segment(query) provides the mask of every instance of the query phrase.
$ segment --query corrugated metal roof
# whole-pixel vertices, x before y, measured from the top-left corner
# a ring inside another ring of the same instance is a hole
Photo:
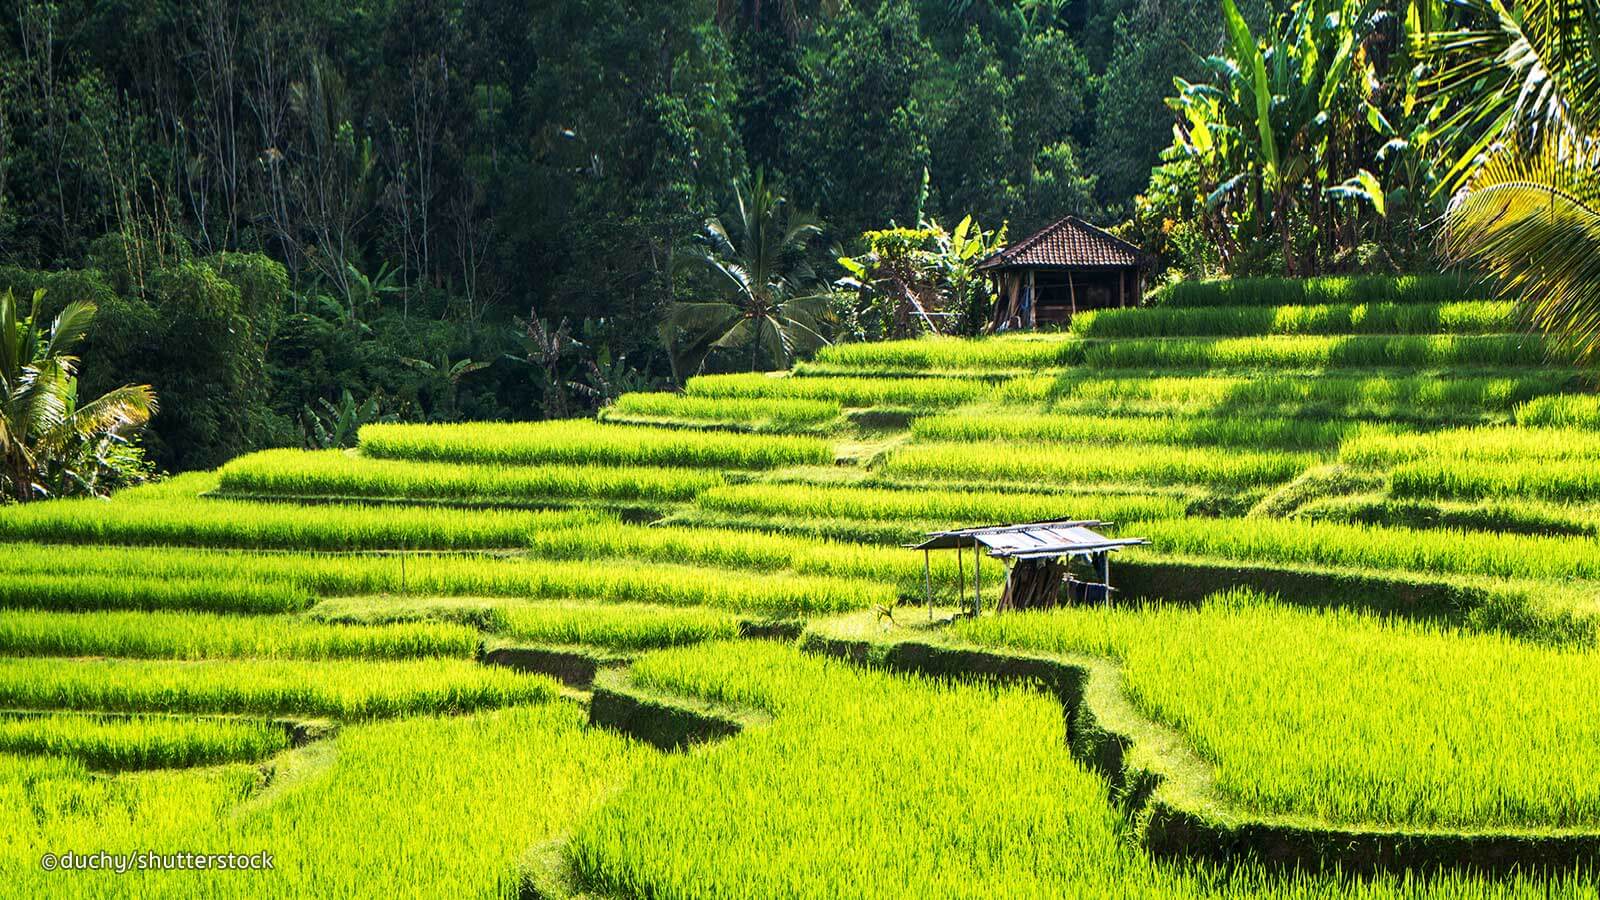
[[[1106,524],[1095,520],[1074,521],[1069,520],[1013,525],[988,526],[930,533],[927,539],[920,543],[907,546],[913,549],[929,550],[962,548],[980,544],[988,548],[990,556],[1017,559],[1031,559],[1094,553],[1150,543],[1142,538],[1110,538],[1091,529]]]
[[[1126,267],[1146,265],[1146,256],[1139,248],[1074,216],[1067,216],[1030,236],[1007,246],[978,264],[978,270],[1010,268],[1059,267]]]

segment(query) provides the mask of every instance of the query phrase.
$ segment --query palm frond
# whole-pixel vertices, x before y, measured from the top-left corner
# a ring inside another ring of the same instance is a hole
[[[1553,136],[1532,152],[1503,147],[1478,168],[1467,188],[1454,202],[1446,218],[1445,251],[1456,260],[1474,263],[1495,278],[1503,295],[1522,301],[1533,323],[1550,332],[1580,361],[1591,362],[1600,357],[1600,178],[1595,175],[1594,159],[1574,159]]]
[[[40,355],[45,358],[64,357],[86,336],[96,314],[97,309],[94,303],[86,301],[74,301],[66,306],[57,316],[52,326],[49,338]]]
[[[110,391],[87,404],[80,406],[43,431],[35,443],[40,452],[54,452],[78,439],[90,439],[144,425],[158,411],[158,401],[150,385],[128,385]]]
[[[1454,103],[1454,110],[1439,123],[1455,158],[1447,183],[1459,187],[1496,142],[1536,147],[1555,139],[1570,144],[1600,132],[1600,12],[1586,0],[1457,0],[1452,4],[1463,22],[1459,27],[1416,35],[1417,48],[1433,68],[1423,83],[1433,95]]]

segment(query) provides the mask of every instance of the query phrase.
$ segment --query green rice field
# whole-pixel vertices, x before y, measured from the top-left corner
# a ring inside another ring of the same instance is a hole
[[[10,896],[654,898],[766,897],[1309,898],[1594,898],[1600,891],[1600,405],[1593,381],[1526,330],[1520,310],[1456,278],[1258,280],[1166,287],[1141,308],[1082,312],[1061,332],[830,345],[785,373],[695,374],[677,391],[627,393],[589,420],[366,425],[350,450],[267,449],[100,499],[0,505],[0,866]],[[983,557],[973,617],[974,555],[908,550],[926,531],[1045,520],[1095,520],[1107,534],[1150,541],[1113,556],[1110,602],[997,614],[1006,563]],[[130,871],[43,866],[42,858],[105,853],[269,853],[270,870]]]

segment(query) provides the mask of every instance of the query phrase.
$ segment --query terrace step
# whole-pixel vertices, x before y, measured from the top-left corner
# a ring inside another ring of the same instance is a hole
[[[801,641],[803,651],[919,676],[1041,685],[1063,704],[1067,743],[1074,757],[1106,779],[1110,795],[1136,823],[1140,841],[1156,857],[1203,861],[1226,867],[1247,858],[1278,870],[1369,875],[1452,870],[1499,875],[1540,869],[1569,871],[1600,862],[1600,831],[1580,829],[1496,829],[1458,830],[1334,824],[1303,816],[1267,815],[1236,807],[1216,794],[1210,769],[1180,734],[1137,713],[1122,692],[1120,672],[1112,662],[1086,657],[1005,653],[946,639],[900,638],[875,635],[856,618],[842,628],[840,619],[811,628]]]

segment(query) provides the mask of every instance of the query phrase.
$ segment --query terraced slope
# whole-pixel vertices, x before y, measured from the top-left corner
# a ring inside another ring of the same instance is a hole
[[[0,509],[0,792],[9,815],[0,869],[27,894],[361,896],[376,893],[656,896],[987,896],[1002,882],[1020,896],[1251,896],[1362,897],[1593,896],[1586,865],[1600,843],[1600,801],[1591,784],[1600,616],[1600,483],[1594,475],[1600,401],[1501,305],[1467,298],[1420,304],[1405,289],[1373,287],[1374,297],[1231,306],[1194,292],[1197,304],[1081,315],[1070,333],[833,347],[786,375],[702,375],[680,395],[627,395],[594,422],[369,427],[355,452],[268,451],[102,501]],[[967,559],[924,560],[896,546],[933,527],[1060,517],[1100,518],[1154,543],[1118,558],[1116,608],[950,622]],[[274,872],[135,874],[45,871],[42,854],[101,850],[276,852]],[[943,676],[999,670],[1043,678],[1052,691],[955,685],[817,659],[825,651]],[[687,753],[653,747],[716,739]]]

